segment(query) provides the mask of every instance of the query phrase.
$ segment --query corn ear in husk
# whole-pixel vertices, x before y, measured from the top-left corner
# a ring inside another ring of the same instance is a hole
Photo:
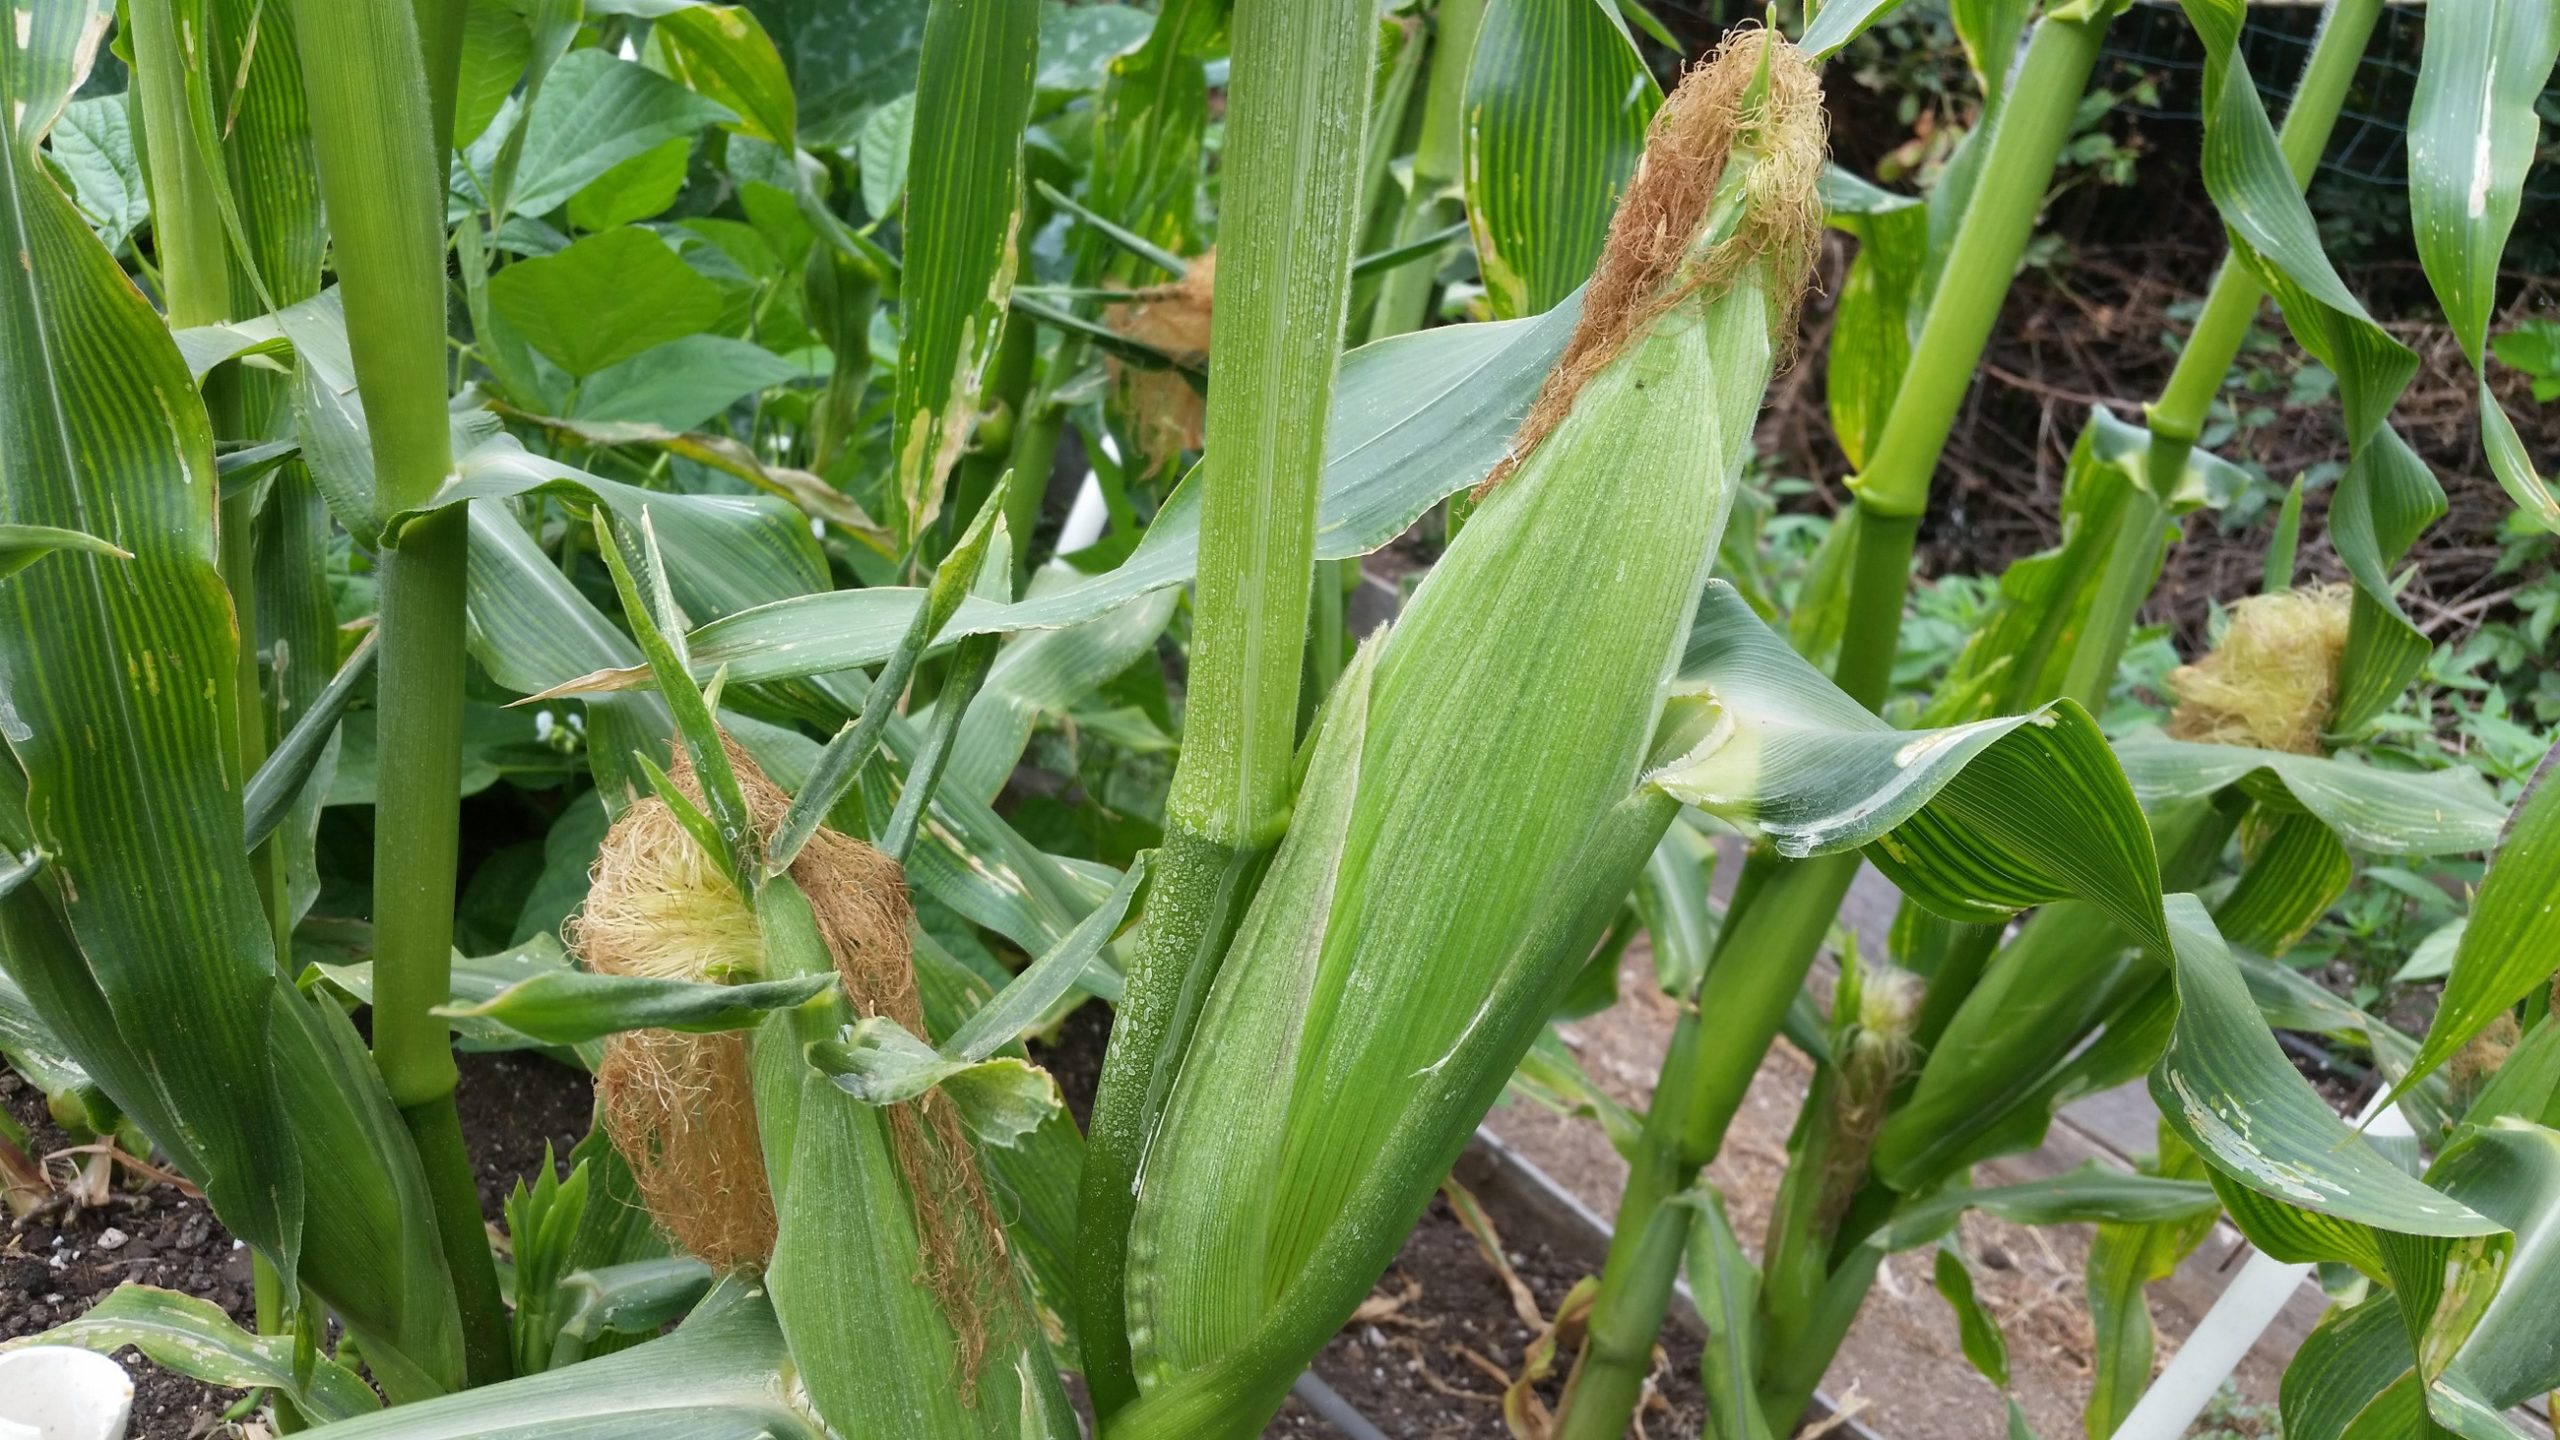
[[[1363,648],[1320,717],[1291,826],[1221,968],[1140,1171],[1126,1292],[1143,1400],[1110,1428],[1111,1435],[1252,1434],[1307,1357],[1359,1302],[1531,1040],[1672,811],[1638,789],[1666,690],[1715,553],[1761,396],[1791,320],[1820,216],[1812,191],[1822,152],[1821,102],[1811,72],[1784,43],[1752,34],[1690,77],[1663,112],[1585,300],[1581,325],[1478,511],[1391,633]]]

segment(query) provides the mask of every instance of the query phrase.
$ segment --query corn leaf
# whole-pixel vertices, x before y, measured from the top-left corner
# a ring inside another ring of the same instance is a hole
[[[2379,1292],[2353,1306],[2332,1310],[2305,1341],[2285,1369],[2279,1393],[2279,1411],[2285,1435],[2301,1440],[2380,1440],[2425,1432],[2426,1403],[2395,1296]]]
[[[375,654],[375,634],[369,633],[327,683],[298,709],[291,727],[250,780],[245,797],[245,842],[252,851],[274,832],[313,777],[347,707],[370,671]]]
[[[0,91],[15,132],[0,144],[0,248],[19,262],[0,268],[0,365],[11,378],[0,398],[0,524],[47,526],[94,535],[133,558],[72,550],[0,582],[0,687],[9,707],[0,728],[29,782],[25,810],[77,949],[57,984],[86,991],[136,1052],[98,1077],[205,1188],[231,1228],[292,1271],[301,1247],[302,1182],[268,1039],[281,979],[240,839],[242,775],[232,774],[237,637],[214,555],[216,481],[208,419],[167,330],[53,180],[36,150],[99,38],[90,4],[26,11],[23,32],[0,41]],[[30,970],[40,962],[13,942],[10,963],[41,1009],[53,1009]],[[11,906],[55,903],[21,889]]]
[[[1961,1214],[1975,1209],[2021,1225],[2072,1223],[2156,1224],[2184,1222],[2215,1215],[2221,1206],[2205,1181],[2111,1170],[2093,1160],[2060,1175],[2010,1185],[1980,1188],[1954,1187],[1904,1208],[1865,1242],[1889,1253],[1931,1243],[1950,1233]]]
[[[309,1431],[328,1440],[823,1440],[824,1433],[786,1400],[790,1360],[764,1291],[748,1278],[734,1277],[719,1284],[673,1335],[601,1359]]]
[[[1464,148],[1467,210],[1491,309],[1498,320],[1543,313],[1572,293],[1591,275],[1617,201],[1643,152],[1646,130],[1663,96],[1607,0],[1493,0],[1484,11],[1466,78]]]
[[[1871,859],[1918,901],[1957,920],[1999,920],[2013,910],[2064,898],[2085,898],[2160,952],[2167,950],[2150,830],[2095,726],[2075,703],[2061,702],[2028,715],[1929,732],[1898,732],[1842,692],[1763,625],[1729,586],[1710,585],[1680,667],[1680,694],[1709,711],[1706,735],[1691,751],[1647,777],[1663,792],[1767,836],[1781,854],[1798,857],[1867,845]]]
[[[2560,965],[2560,907],[2552,899],[2560,890],[2560,785],[2551,781],[2556,765],[2547,759],[2511,818],[2475,897],[2469,920],[2458,941],[2446,987],[2414,1065],[2396,1088],[2403,1092],[2453,1056],[2508,1008],[2548,981]]]
[[[2560,24],[2549,6],[2525,0],[2499,1],[2436,14],[2428,31],[2407,128],[2411,218],[2419,257],[2464,354],[2478,375],[2483,444],[2494,473],[2523,513],[2547,530],[2560,531],[2560,504],[2489,385],[2483,351],[2494,312],[2500,260],[2517,216],[2523,182],[2536,157],[2541,125],[2536,106],[2560,52]]]
[[[308,1372],[298,1369],[291,1335],[262,1336],[245,1331],[217,1306],[208,1301],[165,1289],[124,1283],[76,1319],[42,1333],[0,1345],[0,1351],[32,1344],[76,1346],[109,1355],[129,1344],[160,1366],[208,1384],[229,1388],[269,1387],[285,1394],[306,1415],[325,1423],[370,1414],[380,1409],[380,1400],[356,1373],[324,1354],[307,1358]]]
[[[2439,1157],[2428,1173],[2428,1182],[2509,1228],[2514,1238],[2497,1280],[2497,1288],[2430,1389],[2429,1405],[2441,1422],[2468,1435],[2502,1425],[2495,1412],[2560,1389],[2560,1339],[2554,1336],[2551,1318],[2560,1299],[2560,1132],[2520,1120],[2501,1119],[2469,1133]]]
[[[2256,1190],[2217,1168],[2209,1176],[2231,1222],[2264,1254],[2291,1264],[2344,1264],[2378,1281],[2388,1282],[2388,1268],[2377,1233],[2369,1225],[2291,1204]]]
[[[926,17],[916,88],[915,132],[911,142],[900,302],[902,329],[892,408],[895,477],[887,523],[912,547],[939,512],[947,479],[975,425],[980,375],[995,352],[1014,278],[1024,130],[1034,89],[1039,19],[1038,0],[935,0]]]
[[[2084,1410],[2084,1431],[2095,1440],[2111,1438],[2152,1380],[2156,1338],[2145,1294],[2147,1285],[2166,1278],[2213,1229],[2220,1212],[2218,1197],[2199,1213],[2184,1218],[2145,1222],[2101,1222],[2093,1235],[2084,1274],[2093,1333],[2091,1391]],[[2199,1158],[2163,1126],[2159,1161],[2144,1168],[2171,1178],[2200,1181],[2210,1172]]]
[[[1720,1193],[1704,1188],[1693,1199],[1696,1215],[1687,1249],[1688,1276],[1709,1336],[1701,1351],[1701,1378],[1708,1402],[1707,1440],[1768,1440],[1773,1433],[1759,1402],[1756,1380],[1760,1370],[1757,1315],[1761,1277],[1734,1234]]]
[[[1532,320],[1444,327],[1372,343],[1343,357],[1317,519],[1315,559],[1356,558],[1391,541],[1440,498],[1481,480],[1497,460],[1580,314],[1577,299]],[[688,641],[698,665],[728,667],[733,683],[754,683],[878,664],[894,651],[914,612],[916,591],[897,586],[813,594],[703,625]],[[1111,571],[1001,607],[975,599],[962,604],[945,636],[1065,627],[1192,578],[1199,562],[1199,497],[1215,459],[1204,459],[1168,499],[1129,558]],[[581,694],[645,684],[645,671],[627,669],[597,675],[575,687]]]
[[[703,1034],[750,1028],[760,1023],[769,1011],[799,1006],[826,992],[833,982],[826,975],[730,985],[602,974],[565,969],[542,972],[517,982],[489,999],[436,1007],[432,1012],[450,1019],[488,1021],[544,1044],[571,1046],[619,1032],[653,1028]]]
[[[106,541],[79,531],[44,525],[0,524],[0,580],[15,574],[48,554],[69,550],[122,559],[132,559],[130,554]]]
[[[48,1096],[64,1095],[95,1082],[36,1010],[16,981],[0,971],[0,1056],[5,1056],[10,1066]]]
[[[2340,733],[2355,734],[2396,700],[2431,648],[2398,606],[2389,573],[2419,534],[2445,511],[2444,493],[2426,466],[2387,423],[2389,409],[2417,370],[2416,354],[2383,330],[2348,289],[2321,249],[2317,226],[2288,165],[2239,51],[2243,0],[2181,0],[2206,52],[2202,177],[2224,220],[2236,256],[2248,264],[2279,303],[2298,342],[2335,373],[2351,455],[2328,512],[2331,541],[2355,585],[2356,597],[2331,725]]]
[[[2151,1090],[2163,1114],[2184,1140],[2227,1176],[2261,1193],[2335,1218],[2411,1235],[2464,1236],[2492,1233],[2498,1224],[2410,1176],[2339,1119],[2287,1060],[2258,1013],[2230,951],[2192,895],[2168,899],[2180,1012],[2168,1047],[2152,1077]]]
[[[2309,756],[2173,740],[2147,729],[2117,742],[2116,753],[2135,792],[2147,809],[2201,797],[2238,783],[2251,797],[2319,817],[2345,844],[2367,853],[2434,855],[2473,853],[2494,846],[2507,816],[2477,772],[2466,767],[2419,773],[2386,771],[2350,758]]]
[[[1824,173],[1824,197],[1830,225],[1856,237],[1859,243],[1835,302],[1832,336],[1826,350],[1826,401],[1836,434],[1854,473],[1866,466],[1907,366],[1915,327],[1915,302],[1927,257],[1927,213],[1921,202],[1887,192],[1834,167]]]

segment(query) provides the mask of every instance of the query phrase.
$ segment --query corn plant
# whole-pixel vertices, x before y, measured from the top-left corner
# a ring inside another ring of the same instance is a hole
[[[1503,1086],[1575,1086],[1538,1037],[1636,907],[1686,1008],[1652,1105],[1616,1126],[1634,1169],[1560,1430],[1620,1434],[1684,1263],[1705,1315],[1714,1434],[1776,1434],[1801,1412],[1887,1252],[1939,1241],[1965,1210],[2098,1223],[2099,1434],[2149,1375],[2141,1290],[2220,1212],[2268,1250],[2365,1277],[2296,1363],[2288,1425],[2505,1433],[2497,1410],[2557,1381],[2536,1331],[2551,1231],[2553,789],[2516,799],[2339,754],[2424,656],[2391,582],[2442,496],[2386,419],[2410,362],[2327,265],[2300,195],[2379,6],[2339,0],[2279,137],[2237,58],[2237,4],[2187,5],[2212,57],[2205,179],[2234,247],[2174,377],[2142,427],[2097,414],[2073,456],[2062,551],[2017,562],[1951,684],[1921,713],[1885,705],[1929,485],[2115,7],[1965,9],[1986,119],[1925,205],[1826,169],[1819,66],[1889,7],[1842,0],[1797,37],[1742,29],[1664,95],[1613,8],[1576,0],[1046,7],[1024,0],[527,0],[36,0],[0,38],[12,267],[0,267],[0,736],[0,1048],[87,1130],[159,1151],[259,1258],[257,1334],[187,1297],[129,1287],[52,1335],[272,1393],[279,1423],[350,1435],[1077,1435],[1073,1372],[1103,1436],[1253,1435],[1370,1289]],[[2105,735],[2094,720],[2176,517],[2215,491],[2200,416],[2265,293],[2341,382],[2353,463],[2330,518],[2350,595],[2295,596],[2291,540],[2192,687],[2180,738]],[[2527,5],[2438,24],[2412,139],[2428,272],[2475,367],[2557,32]],[[1727,534],[1765,388],[1784,362],[1824,218],[1859,241],[1828,359],[1855,500],[1795,615],[1757,609]],[[2434,1030],[2416,1043],[2269,962],[2351,882],[2350,853],[2492,853]],[[1053,852],[994,804],[1038,733],[1062,720],[1142,745],[1180,729],[1159,832],[1118,863]],[[595,1133],[508,1198],[504,1266],[487,1238],[454,1101],[457,1045],[541,1047],[594,1072]],[[463,794],[507,766],[586,788],[543,839],[566,900],[492,952],[479,882],[458,889]],[[1821,1062],[1756,1268],[1700,1173],[1782,1028]],[[2032,1143],[2066,1099],[2148,1072],[2167,1124],[2157,1172],[1975,1189],[1971,1164]],[[2282,1058],[2270,1026],[2360,1036],[2423,1125],[2423,1178],[2337,1121]],[[1861,855],[1906,893],[1891,964],[1845,960],[1828,1022],[1799,1002]],[[1438,506],[1452,543],[1391,628],[1353,648],[1343,618],[1350,570]],[[371,804],[370,926],[326,950],[324,813],[345,789]],[[1022,1044],[1088,998],[1115,1012],[1088,1130]],[[1118,539],[1043,565],[1045,478],[1074,434]],[[2520,507],[2551,524],[2550,492],[2501,416],[2487,453]],[[1709,827],[1751,837],[1741,888],[1719,918],[1702,901]],[[2529,1029],[2494,1077],[2451,1063],[2519,1013]],[[1426,325],[1471,259],[1489,319]],[[1177,728],[1154,655],[1187,644]],[[94,93],[110,35],[130,86]]]

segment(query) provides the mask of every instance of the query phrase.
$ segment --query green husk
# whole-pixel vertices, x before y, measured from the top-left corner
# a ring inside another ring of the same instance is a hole
[[[1112,1434],[1249,1434],[1323,1335],[1348,1315],[1525,1049],[1607,916],[1590,896],[1621,897],[1671,811],[1637,793],[1664,691],[1716,549],[1753,419],[1801,286],[1818,212],[1811,194],[1823,142],[1813,74],[1783,43],[1751,36],[1693,75],[1664,112],[1586,299],[1583,325],[1527,422],[1512,465],[1393,631],[1354,659],[1322,715],[1291,827],[1221,969],[1141,1171],[1126,1296],[1144,1400]]]

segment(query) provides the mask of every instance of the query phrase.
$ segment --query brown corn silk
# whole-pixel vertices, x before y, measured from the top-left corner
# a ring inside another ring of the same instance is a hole
[[[1183,277],[1169,284],[1131,292],[1127,300],[1107,307],[1103,320],[1111,330],[1197,368],[1207,367],[1214,291],[1215,254],[1212,250],[1190,261]],[[1202,448],[1206,397],[1179,370],[1142,366],[1109,355],[1106,366],[1115,393],[1136,422],[1136,441],[1149,469],[1160,469],[1186,451]]]
[[[2250,597],[2233,604],[2222,640],[2202,660],[2172,670],[2166,680],[2179,702],[2167,730],[2174,738],[2316,755],[2324,753],[2322,737],[2334,707],[2338,664],[2348,636],[2351,592],[2345,585],[2329,585]]]
[[[1690,70],[1653,119],[1638,169],[1614,214],[1596,271],[1584,290],[1580,319],[1560,359],[1547,376],[1501,462],[1473,492],[1480,501],[1564,420],[1583,385],[1664,314],[1696,295],[1720,292],[1747,268],[1765,267],[1771,304],[1770,333],[1782,366],[1791,358],[1803,289],[1820,237],[1824,214],[1814,188],[1827,153],[1827,122],[1818,76],[1781,37],[1764,30],[1739,30]],[[1722,180],[1727,156],[1748,130],[1765,139],[1748,178],[1747,220],[1732,239],[1696,254],[1692,243]],[[1747,107],[1743,99],[1765,72],[1768,91]]]
[[[759,1266],[771,1257],[777,1227],[748,1074],[748,1031],[703,1035],[646,1029],[609,1037],[597,1080],[606,1128],[628,1162],[653,1218],[679,1247],[721,1270]],[[601,973],[726,983],[763,974],[762,942],[752,908],[715,861],[698,847],[664,802],[651,795],[630,805],[609,830],[591,874],[590,899],[571,927],[572,946],[586,967]],[[1002,1226],[954,1105],[935,1092],[881,1109],[917,1225],[923,1284],[934,1294],[958,1339],[964,1393],[974,1394],[987,1338],[984,1317],[997,1312],[1006,1274]],[[822,826],[796,857],[788,873],[806,895],[855,1015],[887,1017],[918,1036],[928,1035],[909,936],[912,911],[899,864],[863,841]],[[734,740],[722,738],[757,831],[768,836],[782,824],[791,800]],[[701,784],[680,745],[669,778],[686,798],[701,803]]]

